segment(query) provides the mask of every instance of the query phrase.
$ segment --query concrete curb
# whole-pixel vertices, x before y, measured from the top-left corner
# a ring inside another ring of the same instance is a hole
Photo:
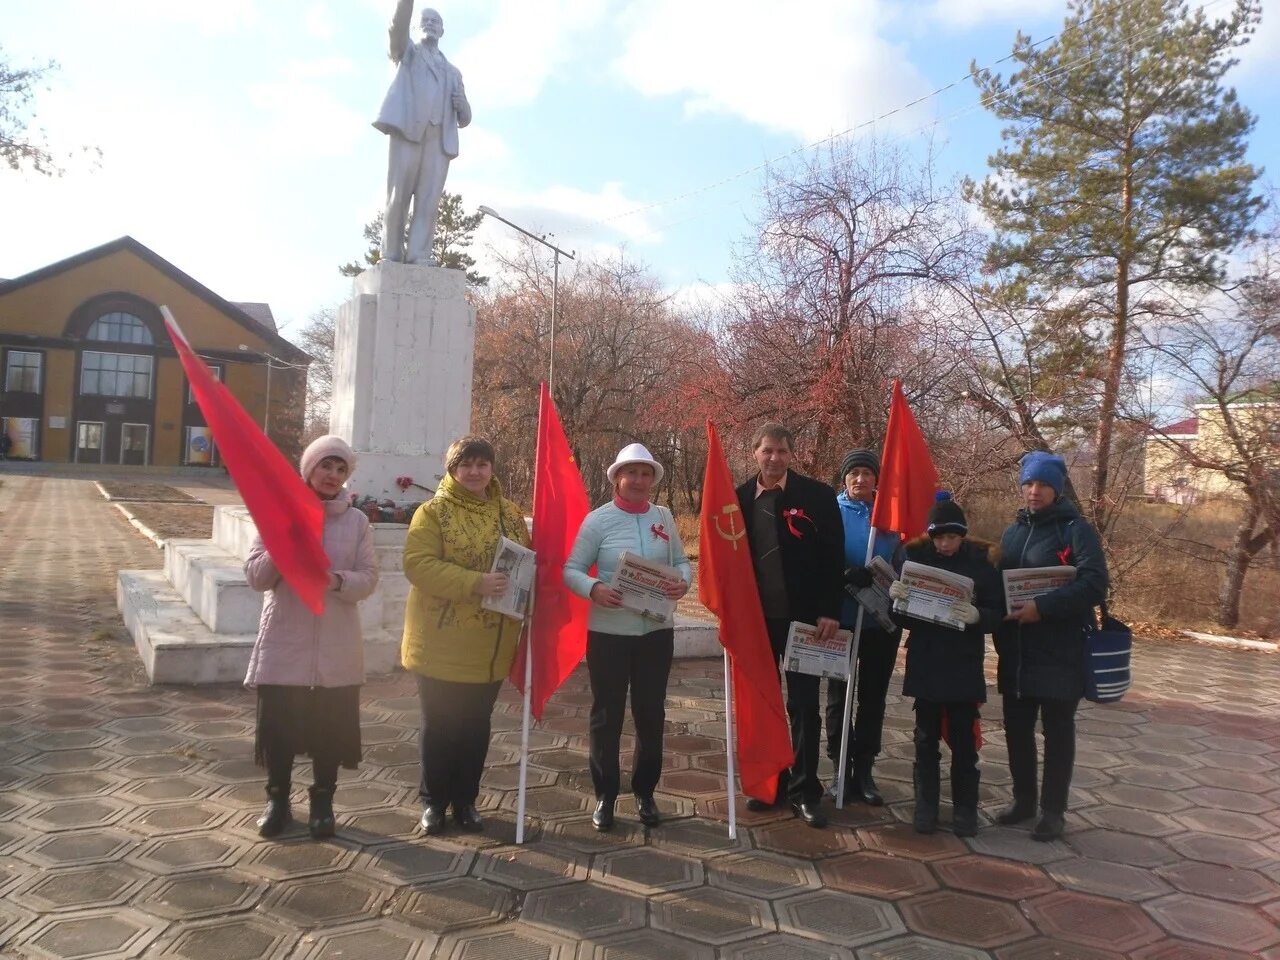
[[[165,541],[154,530],[143,523],[124,505],[118,502],[111,502],[111,506],[118,510],[126,519],[133,526],[154,543],[157,548],[163,549]]]

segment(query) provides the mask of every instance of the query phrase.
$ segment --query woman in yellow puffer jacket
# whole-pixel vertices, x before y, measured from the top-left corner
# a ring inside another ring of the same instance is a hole
[[[468,436],[452,443],[446,455],[446,474],[433,498],[416,510],[405,542],[404,571],[411,585],[401,652],[403,666],[416,675],[423,718],[421,735],[423,830],[432,835],[444,832],[446,811],[452,806],[455,820],[463,831],[478,832],[484,828],[475,805],[490,739],[490,718],[502,681],[511,669],[521,624],[480,606],[485,597],[502,595],[506,588],[506,574],[489,572],[501,535],[528,547],[529,535],[519,506],[502,497],[500,483],[493,474],[495,455],[492,445],[482,437]]]

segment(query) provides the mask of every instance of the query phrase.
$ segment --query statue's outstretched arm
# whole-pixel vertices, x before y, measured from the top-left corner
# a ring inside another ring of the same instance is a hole
[[[391,60],[398,64],[402,59],[410,40],[410,25],[413,7],[413,0],[397,0],[397,6],[389,30],[389,55]]]

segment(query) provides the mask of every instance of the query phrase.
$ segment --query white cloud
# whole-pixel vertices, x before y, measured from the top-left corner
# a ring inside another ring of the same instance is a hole
[[[325,3],[317,2],[308,7],[303,17],[304,27],[308,35],[318,40],[326,41],[331,40],[337,35],[338,29],[332,13]]]
[[[965,28],[985,25],[994,21],[1013,22],[1065,12],[1065,4],[1060,0],[936,0],[929,11],[930,18],[953,26]]]
[[[462,69],[472,103],[483,103],[492,108],[525,105],[535,100],[549,78],[570,59],[582,53],[581,37],[597,26],[606,12],[607,0],[549,0],[535,4],[524,0],[495,0],[487,5],[487,26],[454,51],[448,47],[449,18],[446,12],[446,35],[441,45],[451,60]]]
[[[278,82],[254,84],[248,90],[250,100],[260,112],[264,127],[261,133],[262,146],[270,156],[298,161],[301,156],[335,156],[349,154],[358,142],[369,119],[317,85],[286,79]]]
[[[814,140],[872,119],[928,91],[924,76],[907,59],[905,48],[880,36],[893,14],[880,0],[819,0],[790,7],[767,0],[689,3],[685,0],[644,0],[628,5],[622,23],[629,32],[615,67],[624,79],[647,97],[680,96],[689,115],[712,112],[737,116],[764,127]],[[886,125],[903,128],[906,117],[900,115]]]
[[[166,21],[191,26],[204,36],[215,36],[234,32],[257,25],[261,15],[255,0],[156,0],[131,0],[127,7],[129,17],[145,24],[149,21]]]
[[[344,56],[332,56],[308,60],[290,60],[280,70],[288,81],[304,81],[352,76],[356,69],[353,60]]]

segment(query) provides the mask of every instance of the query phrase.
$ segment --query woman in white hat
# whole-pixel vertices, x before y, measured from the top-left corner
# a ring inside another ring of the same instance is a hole
[[[667,596],[676,601],[688,591],[692,572],[671,512],[649,500],[665,471],[643,444],[633,442],[622,449],[606,473],[614,488],[613,500],[591,512],[584,520],[563,572],[569,589],[592,601],[588,638],[587,660],[593,699],[589,724],[590,769],[597,801],[592,820],[597,830],[611,830],[620,783],[619,746],[629,688],[636,739],[631,785],[641,823],[654,827],[661,819],[653,797],[662,769],[666,687],[674,646],[674,618],[657,619],[622,608],[622,595],[609,584],[624,552],[677,569],[682,579],[667,590]],[[587,573],[595,565],[596,577]]]
[[[379,578],[372,534],[367,516],[353,508],[343,489],[356,464],[356,456],[345,441],[333,435],[317,438],[301,455],[300,472],[314,494],[324,502],[323,547],[331,565],[323,613],[317,617],[283,579],[260,537],[255,539],[244,567],[249,587],[267,594],[244,685],[258,690],[255,761],[267,770],[268,806],[257,824],[261,837],[277,837],[289,823],[291,778],[295,755],[310,755],[313,769],[308,828],[313,838],[330,837],[335,831],[333,801],[339,765],[355,770],[361,757],[359,694],[364,678],[363,643],[357,605],[374,591]]]

